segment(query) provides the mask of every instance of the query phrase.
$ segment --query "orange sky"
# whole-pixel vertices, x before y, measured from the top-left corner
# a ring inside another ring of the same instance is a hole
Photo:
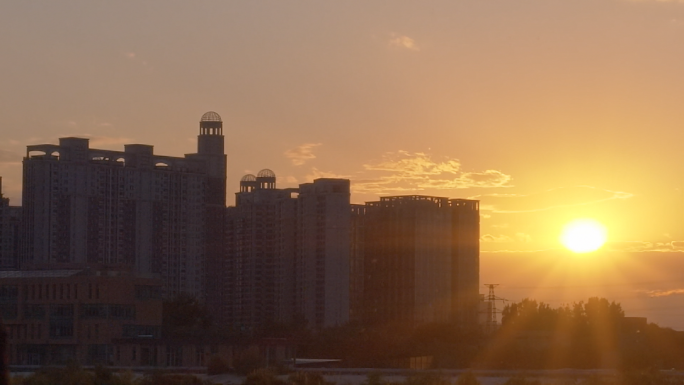
[[[682,131],[684,127],[684,1],[644,0],[521,0],[285,2],[163,1],[112,3],[85,1],[13,2],[0,5],[0,91],[0,170],[5,194],[16,204],[20,203],[21,159],[28,144],[55,143],[60,136],[90,136],[92,147],[121,150],[125,142],[153,144],[158,154],[177,155],[194,152],[198,118],[210,109],[223,115],[229,164],[228,191],[236,191],[240,176],[268,167],[277,172],[279,187],[290,187],[325,175],[351,178],[354,203],[375,200],[380,195],[421,194],[482,200],[482,283],[499,283],[513,301],[529,296],[556,300],[557,292],[514,288],[559,286],[550,264],[565,256],[557,240],[562,225],[577,217],[592,217],[606,224],[611,242],[593,258],[613,261],[596,281],[620,280],[625,305],[660,322],[684,329],[684,323],[667,311],[681,302],[684,283],[680,261],[684,247]],[[582,284],[579,275],[562,278],[570,300],[601,292],[598,281]],[[570,259],[567,271],[584,271],[589,261]],[[673,306],[657,305],[666,299]]]

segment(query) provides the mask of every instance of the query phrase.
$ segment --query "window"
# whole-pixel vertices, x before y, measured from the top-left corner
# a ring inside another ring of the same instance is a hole
[[[167,363],[166,361],[167,366],[182,366],[182,346],[166,346]]]
[[[150,325],[123,325],[123,334],[122,332],[124,338],[159,338],[161,334],[160,326]]]
[[[0,285],[0,303],[16,303],[18,300],[18,286],[14,285]]]
[[[88,319],[106,319],[108,315],[107,305],[101,304],[82,304],[80,307],[80,317]]]
[[[16,319],[18,315],[18,305],[14,304],[0,303],[0,316],[5,320]]]
[[[50,328],[49,333],[51,338],[69,338],[73,337],[73,319],[50,319]]]
[[[111,318],[116,319],[135,319],[135,307],[132,305],[109,305],[109,314]]]
[[[140,300],[161,299],[161,287],[157,286],[145,285],[136,285],[135,290],[136,300]]]
[[[24,318],[29,319],[44,319],[46,314],[46,309],[44,305],[27,304],[29,305],[24,305]]]
[[[74,305],[50,305],[50,319],[57,318],[73,318],[74,314]]]

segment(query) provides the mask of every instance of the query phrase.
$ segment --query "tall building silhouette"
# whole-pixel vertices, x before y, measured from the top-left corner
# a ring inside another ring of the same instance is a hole
[[[12,208],[6,198],[0,199],[0,270],[18,269],[29,275],[46,270],[132,272],[124,276],[161,277],[162,293],[167,298],[184,292],[206,302],[218,323],[238,331],[255,331],[276,324],[297,324],[316,329],[344,324],[350,320],[377,323],[398,321],[413,324],[450,321],[466,327],[477,325],[479,277],[479,201],[415,195],[388,197],[362,205],[350,205],[350,180],[323,178],[291,188],[278,189],[274,172],[268,169],[242,177],[233,207],[226,207],[226,159],[222,119],[216,112],[207,112],[200,118],[197,152],[180,157],[156,155],[151,145],[127,144],[122,152],[90,148],[88,138],[59,138],[59,144],[29,145],[23,163],[23,208]],[[17,249],[17,231],[22,234]]]
[[[19,239],[19,232],[21,212],[21,207],[14,206],[10,206],[9,198],[4,197],[2,190],[2,179],[0,176],[0,270],[9,269],[14,269],[18,267]]]
[[[224,305],[219,312],[219,319],[237,330],[256,330],[275,323],[303,322],[309,327],[316,328],[343,324],[349,319],[349,252],[350,248],[349,217],[349,181],[342,179],[317,179],[313,183],[301,184],[298,188],[276,189],[276,175],[266,168],[255,175],[245,175],[240,182],[240,190],[236,195],[236,205],[227,209],[226,226],[227,257],[223,269],[226,273],[222,301]]]
[[[362,322],[364,318],[363,295],[364,297],[364,281],[365,277],[364,270],[365,240],[365,222],[367,210],[367,206],[359,204],[351,204],[351,221],[350,228],[351,238],[350,261],[350,291],[349,295],[350,317],[350,321],[357,322]]]
[[[477,320],[479,273],[479,205],[477,201],[413,195],[407,196],[381,197],[380,201],[366,203],[365,210],[355,209],[355,226],[363,226],[363,248],[356,253],[363,253],[363,268],[357,267],[356,274],[362,271],[363,318],[367,323],[380,324],[395,322],[413,325],[436,322],[454,322],[465,328],[475,327]]]
[[[223,209],[225,205],[225,182],[226,162],[221,117],[214,112],[208,112],[201,117],[197,153],[178,157],[155,155],[151,145],[135,144],[125,145],[124,152],[89,148],[89,140],[82,138],[60,138],[59,144],[29,145],[23,163],[23,237],[20,253],[20,267],[25,270],[91,267],[130,270],[143,274],[159,274],[163,280],[164,295],[169,296],[184,292],[204,299],[207,257],[217,259],[221,248]]]
[[[452,217],[451,228],[451,266],[452,270],[451,279],[452,293],[451,316],[454,321],[465,328],[475,328],[479,325],[480,301],[479,293],[480,285],[480,268],[479,251],[480,229],[479,201],[464,199],[449,199]]]
[[[298,309],[309,327],[321,328],[345,324],[349,319],[349,283],[351,239],[350,196],[350,181],[345,179],[320,178],[313,182],[300,185],[298,200],[298,248],[296,268],[296,290]]]
[[[296,189],[276,189],[276,175],[270,169],[263,169],[256,176],[249,174],[243,177],[240,182],[240,191],[236,193],[236,206],[227,208],[226,229],[227,258],[222,269],[225,273],[224,287],[221,291],[223,306],[220,310],[219,320],[237,330],[251,330],[260,329],[274,323],[291,323],[295,309],[294,280],[296,237]]]
[[[222,119],[218,113],[211,111],[202,116],[199,123],[198,150],[196,154],[188,154],[186,157],[203,163],[206,177],[205,185],[196,187],[205,189],[203,233],[204,237],[203,243],[205,260],[203,266],[205,270],[203,292],[199,297],[205,299],[208,308],[219,308],[223,297],[220,291],[221,284],[225,278],[222,267],[225,256],[225,223],[227,158],[225,150]]]

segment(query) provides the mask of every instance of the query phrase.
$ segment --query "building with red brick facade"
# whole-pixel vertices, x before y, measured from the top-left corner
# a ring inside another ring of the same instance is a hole
[[[135,341],[147,341],[161,338],[162,307],[161,290],[161,280],[153,278],[142,278],[115,271],[67,270],[49,270],[45,271],[0,271],[0,310],[8,332],[8,356],[11,365],[34,365],[63,364],[72,359],[86,365],[99,363],[112,365],[137,366],[145,358],[144,351]]]

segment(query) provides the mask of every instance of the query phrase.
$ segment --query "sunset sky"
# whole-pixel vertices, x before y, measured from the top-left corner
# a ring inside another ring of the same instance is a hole
[[[290,187],[321,177],[344,177],[352,180],[352,201],[359,204],[386,195],[421,194],[481,200],[481,283],[499,283],[497,294],[516,302],[528,296],[558,305],[599,295],[621,302],[630,316],[649,316],[649,320],[684,331],[684,1],[644,0],[279,1],[172,1],[118,2],[66,1],[6,1],[0,4],[0,170],[4,194],[17,206],[21,200],[21,161],[28,144],[56,143],[60,136],[91,137],[91,147],[122,150],[125,143],[153,144],[157,154],[180,156],[195,152],[199,117],[213,109],[223,117],[227,151],[229,203],[242,175],[269,168],[276,172],[279,187]],[[578,255],[565,251],[557,239],[564,224],[578,217],[597,219],[608,228],[608,242],[599,252]]]

